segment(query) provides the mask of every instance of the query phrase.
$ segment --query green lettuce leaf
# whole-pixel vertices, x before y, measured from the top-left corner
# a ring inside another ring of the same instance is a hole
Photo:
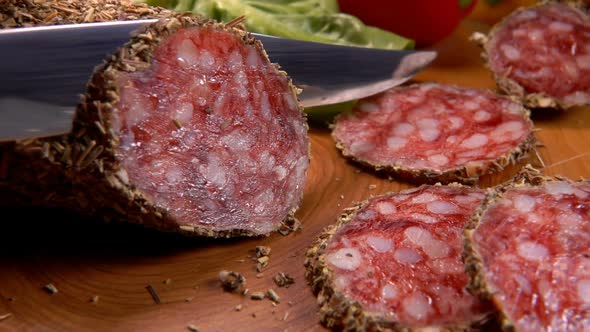
[[[246,17],[244,24],[249,31],[295,39],[319,42],[387,49],[407,49],[415,47],[413,41],[387,31],[365,25],[356,17],[339,12],[337,0],[145,0],[148,4],[161,6],[179,11],[189,11],[213,19],[226,22],[242,15]]]

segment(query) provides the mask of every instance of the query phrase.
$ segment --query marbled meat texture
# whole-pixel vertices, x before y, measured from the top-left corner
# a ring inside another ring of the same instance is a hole
[[[175,218],[187,225],[206,227],[218,230],[240,228],[261,234],[270,233],[297,206],[301,197],[308,163],[308,148],[305,122],[288,79],[269,63],[259,44],[245,45],[239,35],[205,27],[183,29],[163,41],[156,50],[150,68],[139,72],[122,73],[116,78],[121,97],[119,103],[114,106],[111,121],[112,128],[121,141],[116,155],[127,172],[130,183],[161,205]]]
[[[507,189],[497,197],[489,201],[474,225],[467,232],[469,244],[466,264],[473,267],[472,286],[475,290],[492,299],[505,317],[506,330],[527,331],[588,331],[590,327],[590,182],[573,182],[564,179],[547,181],[535,186],[521,184]]]
[[[333,126],[333,136],[344,155],[380,171],[396,174],[403,178],[427,182],[445,182],[460,181],[469,183],[477,180],[480,175],[503,169],[506,165],[519,159],[533,147],[532,123],[529,118],[529,112],[518,103],[489,91],[430,83],[394,88],[382,93],[359,101],[352,113],[339,116]]]
[[[321,238],[319,246],[309,251],[313,264],[308,264],[312,269],[308,275],[319,292],[318,298],[322,307],[322,321],[330,327],[342,326],[346,330],[371,330],[379,328],[391,328],[395,330],[403,328],[416,329],[427,328],[468,329],[475,323],[482,323],[490,312],[489,304],[480,301],[465,290],[468,278],[461,260],[463,228],[484,197],[484,192],[479,189],[456,186],[423,186],[416,189],[374,197],[346,214],[339,224],[328,231],[328,235]],[[353,314],[355,306],[359,306],[362,313]],[[350,303],[349,307],[342,308],[342,303]]]
[[[564,3],[550,3],[516,11],[493,29],[486,47],[488,63],[500,86],[506,92],[524,97],[527,103],[535,107],[567,107],[590,104],[590,17],[587,12],[573,5]]]

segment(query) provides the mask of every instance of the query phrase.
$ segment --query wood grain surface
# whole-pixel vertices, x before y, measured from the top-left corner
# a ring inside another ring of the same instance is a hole
[[[172,234],[164,234],[134,226],[116,223],[106,224],[63,211],[30,209],[9,209],[2,212],[0,235],[0,331],[188,331],[189,323],[203,331],[323,331],[318,318],[316,301],[304,279],[304,253],[324,227],[334,222],[343,208],[374,195],[409,188],[413,185],[388,180],[360,170],[339,156],[327,128],[315,127],[310,129],[312,161],[308,174],[304,197],[297,215],[304,227],[301,231],[285,236],[274,234],[267,238],[220,240],[186,238]],[[590,177],[590,108],[575,108],[565,112],[534,112],[533,119],[539,130],[537,137],[545,145],[537,151],[544,162],[543,171],[549,175],[558,174],[572,178]],[[493,89],[494,83],[479,57],[479,50],[466,40],[471,31],[490,28],[479,21],[469,20],[464,22],[451,38],[436,46],[440,56],[435,63],[416,77],[416,81],[433,81]],[[270,300],[256,301],[222,291],[217,276],[224,269],[240,272],[247,278],[247,287],[251,291],[265,291],[272,287],[282,299],[275,307]],[[256,245],[266,245],[272,248],[268,267],[258,279],[252,258]],[[498,175],[484,177],[478,186],[488,187],[510,178],[519,168],[513,167]],[[278,288],[271,279],[279,271],[295,277],[295,284],[288,288]],[[161,298],[162,304],[156,304],[146,289],[151,284]],[[51,282],[59,291],[52,295],[42,287]],[[529,161],[538,167],[542,166],[534,156]],[[238,305],[242,306],[241,312],[233,309]],[[98,295],[96,304],[90,300]]]

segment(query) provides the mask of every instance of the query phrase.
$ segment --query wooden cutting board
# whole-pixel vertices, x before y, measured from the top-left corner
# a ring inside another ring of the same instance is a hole
[[[303,225],[302,231],[286,236],[275,234],[267,238],[223,240],[185,238],[121,224],[105,224],[63,211],[27,209],[6,209],[2,215],[0,238],[0,331],[187,331],[189,323],[203,331],[321,331],[315,298],[304,280],[304,253],[324,227],[334,222],[343,208],[374,195],[413,187],[408,184],[388,180],[360,170],[339,155],[326,128],[315,127],[310,129],[312,161],[301,207],[297,214]],[[537,151],[544,162],[544,172],[549,175],[560,174],[574,179],[590,176],[590,108],[576,108],[563,113],[547,112],[533,113],[533,120],[540,130],[536,136],[545,145]],[[479,50],[466,40],[470,32],[488,27],[469,19],[462,24],[452,37],[436,47],[440,55],[436,62],[417,77],[415,81],[432,81],[493,89],[494,84],[479,58]],[[222,269],[238,271],[246,277],[249,291],[265,291],[272,287],[282,299],[275,307],[270,300],[256,301],[222,291],[217,276]],[[266,245],[272,248],[268,268],[257,278],[254,263],[251,258],[257,245]],[[512,167],[502,174],[483,178],[478,186],[489,187],[512,176],[519,168]],[[271,279],[278,271],[294,276],[295,284],[288,288],[278,288]],[[163,303],[157,305],[146,289],[146,285],[152,285]],[[59,292],[51,295],[42,287],[51,282]],[[540,163],[535,156],[528,161],[540,168]],[[90,302],[93,296],[99,296],[96,303]],[[237,305],[241,305],[241,311],[234,310]]]

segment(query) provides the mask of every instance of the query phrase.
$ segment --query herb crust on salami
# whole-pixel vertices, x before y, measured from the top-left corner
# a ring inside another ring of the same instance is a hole
[[[553,108],[564,109],[574,106],[590,104],[590,16],[588,12],[588,5],[578,1],[544,1],[534,6],[518,9],[493,27],[488,34],[476,33],[472,38],[484,48],[483,56],[497,83],[499,89],[505,93],[516,96],[529,108]]]
[[[297,91],[286,74],[270,62],[260,43],[242,29],[182,14],[155,10],[155,17],[162,20],[145,28],[96,68],[76,111],[72,132],[65,136],[17,141],[0,145],[0,189],[3,195],[26,205],[62,207],[105,218],[132,222],[159,229],[193,235],[219,237],[267,235],[292,218],[301,198],[309,157],[309,144],[305,119],[296,97]],[[120,4],[115,13],[123,18],[125,12],[149,14],[146,5],[133,5],[127,2],[109,1],[110,5]],[[76,3],[82,13],[83,2]]]
[[[327,327],[335,330],[358,331],[463,331],[476,330],[489,322],[493,315],[489,303],[479,301],[465,290],[468,279],[461,261],[462,241],[462,231],[472,212],[476,210],[484,196],[483,190],[453,184],[449,186],[427,185],[405,191],[377,196],[343,211],[337,223],[325,229],[306,255],[306,277],[319,303],[321,322]]]
[[[464,233],[465,239],[463,259],[470,277],[468,289],[474,294],[493,302],[501,314],[503,330],[511,331],[586,331],[590,325],[590,181],[574,181],[561,177],[545,177],[532,167],[527,167],[511,182],[500,186],[490,192],[481,206],[471,219]]]
[[[351,113],[343,113],[337,117],[333,126],[332,135],[343,155],[380,173],[391,174],[408,181],[422,183],[440,183],[460,182],[468,184],[474,184],[481,175],[497,172],[525,157],[534,147],[533,125],[529,117],[529,112],[520,103],[487,90],[476,89],[432,83],[425,83],[395,88],[359,101]]]

